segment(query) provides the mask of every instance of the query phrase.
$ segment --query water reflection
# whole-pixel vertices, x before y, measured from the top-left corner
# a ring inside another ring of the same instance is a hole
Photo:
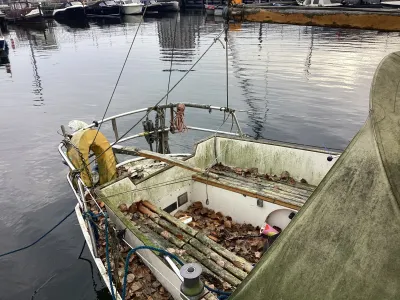
[[[265,89],[265,94],[260,94],[255,87],[256,82],[252,81],[251,76],[245,76],[248,70],[240,65],[240,57],[239,50],[236,46],[234,35],[230,35],[228,39],[229,47],[231,52],[232,58],[231,60],[235,76],[239,82],[239,85],[242,90],[242,95],[246,104],[247,104],[249,121],[248,121],[247,126],[251,128],[253,132],[252,136],[256,139],[263,138],[264,127],[267,120],[268,112],[268,70],[269,54],[267,50],[265,53],[262,52],[263,48],[263,24],[259,24],[258,37],[257,36],[258,44],[257,42],[258,48],[256,52],[251,55],[260,57],[265,54],[265,59],[259,59],[261,63],[262,60],[265,65],[265,70],[262,76],[262,81],[264,81]],[[235,29],[240,32],[240,27]]]
[[[181,18],[179,14],[173,14],[171,19],[162,19],[158,22],[157,27],[160,49],[160,60],[170,62],[173,54],[173,71],[187,71],[180,66],[182,66],[192,62],[196,51],[196,39],[199,35],[200,28],[202,21],[198,16],[189,15]],[[168,72],[169,70],[163,70]]]

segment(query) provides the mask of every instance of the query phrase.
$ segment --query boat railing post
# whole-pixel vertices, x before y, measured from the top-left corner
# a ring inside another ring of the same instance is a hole
[[[93,229],[91,225],[89,220],[86,217],[86,223],[91,241],[92,244],[93,254],[95,258],[98,258],[98,254],[97,250],[96,241],[94,234]],[[83,202],[84,210],[85,213],[88,213],[89,211],[85,200],[85,196],[82,184],[80,180],[80,176],[78,174],[76,177],[77,179],[79,190],[82,202]]]
[[[241,138],[243,135],[243,133],[240,126],[235,113],[233,111],[232,114],[233,118],[238,130],[238,132]]]
[[[116,120],[114,117],[111,121],[112,123],[112,127],[114,132],[115,138],[116,140],[114,141],[118,141],[119,138],[117,125]]]

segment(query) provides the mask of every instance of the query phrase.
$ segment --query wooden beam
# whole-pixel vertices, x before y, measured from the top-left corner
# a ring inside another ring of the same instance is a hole
[[[175,166],[197,173],[199,173],[214,179],[219,179],[219,176],[215,174],[200,168],[194,166],[188,162],[176,159],[172,157],[154,152],[133,147],[119,147],[113,146],[116,153],[131,155],[134,155],[165,162],[170,165]]]
[[[195,175],[193,175],[192,178],[195,181],[210,185],[216,187],[237,193],[247,196],[251,197],[275,204],[292,209],[297,210],[298,210],[302,207],[295,205],[291,204],[278,200],[258,194],[255,193],[241,188],[236,186],[230,186],[226,184],[209,179],[205,178]]]

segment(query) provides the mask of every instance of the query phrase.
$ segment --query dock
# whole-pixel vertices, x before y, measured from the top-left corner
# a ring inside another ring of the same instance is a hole
[[[332,7],[325,7],[287,6],[273,6],[253,5],[239,4],[228,9],[227,17],[238,22],[248,21],[249,22],[274,23],[313,26],[329,27],[350,28],[386,31],[400,31],[400,11],[396,9],[384,8],[349,8],[340,6]]]

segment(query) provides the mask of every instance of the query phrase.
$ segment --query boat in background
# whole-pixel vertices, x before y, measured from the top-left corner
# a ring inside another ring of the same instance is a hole
[[[161,3],[158,2],[154,0],[141,0],[141,3],[143,3],[145,7],[145,14],[157,14],[160,12],[161,8]]]
[[[53,18],[61,20],[77,20],[84,19],[86,16],[85,9],[81,1],[69,1],[64,3],[63,3],[61,7],[57,9],[54,9],[53,14],[52,12]]]
[[[161,4],[161,6],[159,10],[159,12],[163,13],[164,12],[176,12],[180,11],[180,6],[178,1],[160,0],[156,1]]]
[[[143,8],[144,5],[142,3],[133,1],[134,0],[119,0],[115,2],[121,6],[121,13],[124,15],[137,15],[142,14]]]
[[[10,4],[10,10],[6,12],[6,18],[7,22],[18,24],[37,24],[44,23],[44,19],[40,7],[33,4],[29,2],[15,2]]]
[[[102,0],[104,1],[99,1],[93,4],[89,5],[85,7],[86,15],[92,17],[92,16],[97,17],[114,17],[118,16],[119,17],[121,13],[121,6],[114,1],[112,0]]]
[[[0,11],[0,32],[8,30],[7,29],[6,17],[3,11],[1,9]]]
[[[216,6],[214,11],[214,15],[217,16],[221,17],[223,14],[224,6],[220,5],[219,5],[217,6]]]
[[[0,58],[7,57],[8,57],[9,53],[9,47],[7,42],[4,37],[5,36],[0,35]]]
[[[216,6],[214,5],[205,4],[204,7],[206,11],[206,14],[209,15],[214,15],[215,10]]]
[[[3,65],[6,67],[6,71],[7,73],[11,73],[11,67],[9,57],[9,47],[7,42],[5,38],[1,35],[1,31],[0,34],[0,66],[4,66]]]

